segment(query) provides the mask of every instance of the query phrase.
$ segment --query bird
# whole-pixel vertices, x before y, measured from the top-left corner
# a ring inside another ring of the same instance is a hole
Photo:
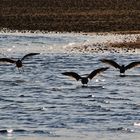
[[[22,67],[23,66],[23,62],[22,61],[26,58],[30,56],[37,55],[41,53],[30,53],[28,54],[27,54],[20,59],[16,60],[15,60],[8,58],[0,58],[0,62],[7,62],[16,64],[16,66],[18,69]]]
[[[75,78],[78,82],[80,80],[83,85],[87,85],[89,81],[90,80],[94,77],[101,72],[105,71],[110,67],[105,67],[103,68],[99,68],[93,71],[87,76],[83,76],[83,77],[78,74],[75,72],[65,72],[61,74],[68,76]]]
[[[117,70],[118,68],[120,72],[120,76],[123,76],[121,77],[125,76],[125,71],[132,68],[137,66],[140,65],[140,61],[136,61],[132,62],[125,66],[124,64],[120,65],[116,62],[114,60],[106,59],[100,59],[101,62],[106,63],[116,68]]]

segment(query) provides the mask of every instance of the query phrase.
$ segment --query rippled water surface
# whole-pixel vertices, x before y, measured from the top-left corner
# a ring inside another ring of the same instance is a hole
[[[92,140],[101,139],[105,140],[126,139],[134,139],[139,140],[140,138],[140,66],[127,71],[125,77],[119,77],[119,71],[113,68],[113,67],[95,77],[89,82],[87,87],[83,87],[80,82],[61,74],[62,72],[73,71],[82,75],[87,74],[98,68],[107,66],[99,61],[99,59],[104,58],[114,59],[119,63],[127,64],[136,60],[140,60],[140,52],[125,52],[115,53],[105,52],[91,53],[87,52],[83,53],[79,52],[71,48],[79,47],[81,50],[86,44],[92,48],[105,46],[108,41],[112,42],[117,40],[119,42],[136,38],[132,35],[101,35],[67,34],[60,34],[50,33],[46,34],[24,33],[0,33],[0,58],[5,57],[14,59],[21,58],[26,54],[32,52],[39,52],[40,54],[24,60],[24,65],[23,69],[18,70],[14,64],[0,63],[0,139],[33,139],[33,137],[37,139],[69,139],[74,140],[87,139]]]

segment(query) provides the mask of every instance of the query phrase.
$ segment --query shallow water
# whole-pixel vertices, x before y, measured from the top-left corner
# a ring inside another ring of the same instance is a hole
[[[134,40],[136,39],[138,35],[102,35],[90,34],[86,35],[82,34],[67,33],[59,34],[51,33],[45,34],[37,33],[0,33],[0,57],[16,58],[22,58],[26,53],[35,52],[42,53],[39,55],[34,56],[29,59],[25,59],[24,64],[24,68],[19,71],[13,64],[0,63],[0,83],[1,87],[0,106],[0,138],[3,139],[49,139],[74,139],[78,140],[83,139],[99,139],[108,140],[123,139],[133,139],[140,140],[140,96],[139,92],[140,88],[140,68],[135,68],[127,71],[125,77],[119,77],[119,71],[115,70],[113,67],[97,76],[90,81],[87,87],[83,87],[80,82],[60,74],[66,71],[74,71],[82,75],[89,73],[97,68],[107,66],[98,60],[102,58],[108,58],[116,60],[119,63],[129,64],[131,61],[140,60],[140,55],[139,51],[131,52],[116,52],[110,53],[109,51],[94,53],[79,51],[73,49],[77,48],[82,49],[86,45],[92,49],[101,46],[105,47],[107,42]]]

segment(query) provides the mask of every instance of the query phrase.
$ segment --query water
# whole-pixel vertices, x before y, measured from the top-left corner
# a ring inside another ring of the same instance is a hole
[[[89,73],[97,68],[107,66],[98,60],[102,58],[108,58],[113,59],[120,63],[129,64],[131,61],[140,60],[140,54],[138,50],[126,52],[125,50],[119,50],[120,52],[115,52],[111,53],[107,50],[100,52],[91,53],[90,50],[100,47],[106,47],[108,42],[112,42],[116,41],[120,42],[125,41],[134,40],[140,35],[115,35],[109,34],[105,35],[87,34],[62,33],[58,34],[54,33],[48,33],[44,34],[40,33],[21,33],[17,32],[13,33],[4,33],[0,32],[0,57],[6,57],[14,59],[21,58],[26,54],[32,52],[37,52],[42,53],[24,61],[24,68],[19,71],[14,64],[0,63],[0,86],[1,90],[0,101],[0,139],[46,139],[65,139],[78,140],[83,139],[94,140],[98,139],[102,140],[131,139],[140,140],[140,96],[139,92],[140,88],[140,68],[138,67],[130,70],[126,72],[126,77],[119,77],[119,71],[115,70],[113,67],[97,76],[90,81],[87,87],[82,87],[81,83],[60,73],[72,70],[82,75]],[[89,47],[88,51],[83,52],[83,48],[85,45]]]

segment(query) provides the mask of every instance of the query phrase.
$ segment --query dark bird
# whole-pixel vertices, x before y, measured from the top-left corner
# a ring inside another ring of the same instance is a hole
[[[78,74],[74,72],[65,72],[61,74],[68,76],[75,78],[77,81],[81,80],[81,83],[84,85],[88,83],[89,79],[91,80],[92,78],[101,72],[102,72],[108,69],[108,67],[104,67],[106,68],[100,68],[93,71],[87,76],[83,77]]]
[[[16,64],[17,69],[18,68],[21,68],[23,65],[22,61],[26,58],[30,56],[37,55],[40,53],[30,53],[26,55],[21,58],[22,59],[15,60],[7,58],[0,58],[0,62],[7,62]]]
[[[120,65],[116,62],[112,60],[106,59],[101,59],[100,61],[104,63],[106,63],[114,67],[115,67],[115,68],[120,70],[120,76],[125,76],[125,71],[132,68],[137,66],[140,65],[140,61],[131,62],[131,63],[125,66],[126,65]]]

